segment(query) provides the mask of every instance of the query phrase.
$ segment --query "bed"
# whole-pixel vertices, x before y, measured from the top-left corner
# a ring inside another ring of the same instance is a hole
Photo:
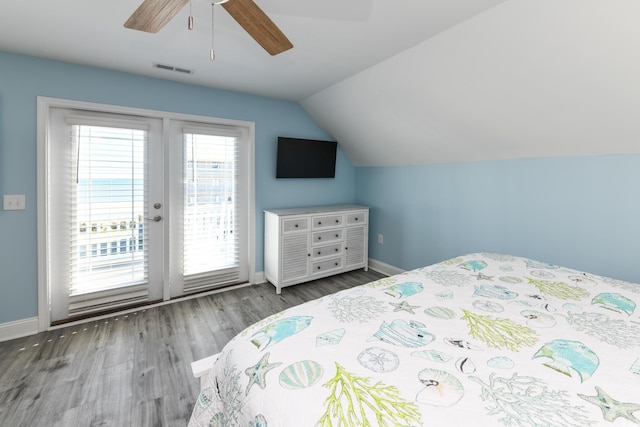
[[[513,256],[477,252],[359,286],[277,313],[247,328],[226,345],[205,377],[190,420],[189,426],[301,427],[306,426],[555,426],[640,425],[640,285]]]

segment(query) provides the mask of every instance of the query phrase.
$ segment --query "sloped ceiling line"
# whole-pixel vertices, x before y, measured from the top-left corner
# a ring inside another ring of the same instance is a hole
[[[639,1],[585,1],[577,0],[544,1],[510,0],[473,17],[403,52],[301,101],[305,110],[341,144],[356,166],[390,166],[518,158],[640,153],[640,130],[640,55],[631,54],[640,48]]]

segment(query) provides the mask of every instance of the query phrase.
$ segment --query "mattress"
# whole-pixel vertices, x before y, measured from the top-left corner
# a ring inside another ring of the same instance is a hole
[[[554,426],[639,425],[640,417],[640,285],[510,255],[479,253],[469,254],[342,291],[277,313],[245,329],[227,344],[204,381],[188,425],[199,426],[301,427],[308,426]]]

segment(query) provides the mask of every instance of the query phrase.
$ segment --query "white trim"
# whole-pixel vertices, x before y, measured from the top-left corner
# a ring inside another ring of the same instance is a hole
[[[255,127],[254,122],[145,109],[38,96],[37,101],[37,222],[38,260],[38,304],[37,333],[51,329],[50,300],[50,293],[48,287],[47,273],[48,269],[46,241],[47,231],[47,200],[49,196],[47,190],[47,160],[49,155],[47,148],[49,112],[52,108],[63,108],[89,110],[101,112],[157,118],[163,120],[163,129],[166,130],[168,120],[175,120],[206,123],[217,125],[240,127],[247,129],[249,133],[249,169],[248,224],[248,256],[249,284],[256,283],[255,262],[255,230],[256,226],[255,201]],[[170,285],[169,276],[165,268],[164,275],[164,293],[163,298],[168,298]],[[164,226],[169,227],[169,209],[164,212],[166,220]],[[168,154],[168,144],[164,140],[164,156]],[[167,166],[168,158],[164,158],[162,163]],[[169,200],[164,200],[162,204],[168,204]],[[104,317],[113,317],[112,313]],[[168,133],[162,132],[165,138]],[[164,178],[168,181],[168,173]]]
[[[253,280],[250,280],[251,283],[256,284],[262,284],[267,282],[264,271],[260,272],[253,273]]]
[[[369,258],[369,268],[373,270],[389,276],[400,274],[406,271],[402,269],[371,258]]]
[[[39,329],[39,319],[36,317],[10,322],[0,324],[0,342],[36,334],[40,332],[64,328],[115,317],[131,313],[138,312],[153,308],[187,300],[198,298],[245,287],[252,286],[252,283],[245,283],[221,289],[218,289],[207,292],[189,295],[140,307],[123,310],[116,313],[112,313],[62,324],[54,326],[47,325],[44,329]]]
[[[112,313],[67,323],[51,327],[47,324],[41,327],[40,322],[41,318],[37,317],[0,324],[0,342],[36,334],[40,332],[68,327],[109,318],[153,308],[191,299],[202,297],[258,284],[266,283],[264,271],[252,273],[255,280],[249,282],[222,289],[218,289],[207,292],[184,296],[179,298],[164,301],[135,308],[120,311],[117,313]],[[378,272],[389,275],[398,274],[405,271],[378,261],[369,259],[369,268]]]
[[[36,317],[14,321],[0,324],[0,342],[6,341],[31,335],[38,333],[38,318]]]
[[[163,153],[162,166],[164,171],[163,178],[164,179],[163,186],[164,190],[163,195],[162,205],[170,208],[162,210],[164,217],[162,238],[170,235],[172,216],[172,208],[170,196],[172,194],[171,181],[172,177],[170,167],[171,150],[170,137],[170,121],[167,117],[163,118],[162,133]],[[171,301],[171,275],[170,250],[164,250],[163,255],[163,301]],[[163,248],[166,244],[163,239]]]
[[[65,108],[91,110],[101,112],[149,117],[161,119],[167,118],[174,120],[189,121],[241,127],[254,127],[256,123],[246,121],[230,119],[170,112],[165,111],[145,109],[115,105],[94,103],[56,98],[37,96],[38,103],[43,103],[46,111],[51,108]]]
[[[248,178],[247,189],[249,195],[247,203],[247,220],[248,232],[250,237],[248,241],[248,248],[249,257],[247,261],[248,263],[249,274],[248,281],[253,284],[264,282],[264,273],[262,273],[262,282],[257,282],[257,278],[255,270],[256,264],[255,250],[256,244],[256,237],[255,233],[257,220],[255,209],[255,201],[256,197],[255,190],[256,173],[255,164],[255,123],[251,122],[248,128],[249,135],[248,136],[250,145],[247,159],[249,172]]]

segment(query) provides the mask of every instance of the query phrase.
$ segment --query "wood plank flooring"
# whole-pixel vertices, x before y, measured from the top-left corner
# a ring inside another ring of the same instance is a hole
[[[225,344],[235,335],[253,323],[289,307],[344,289],[378,279],[384,275],[373,271],[357,271],[285,288],[279,296],[271,284],[256,285],[139,311],[125,315],[115,315],[109,319],[89,322],[0,343],[0,426],[37,426],[41,425],[67,427],[98,426],[186,426],[199,391],[198,382],[191,374],[190,362],[220,352]]]

